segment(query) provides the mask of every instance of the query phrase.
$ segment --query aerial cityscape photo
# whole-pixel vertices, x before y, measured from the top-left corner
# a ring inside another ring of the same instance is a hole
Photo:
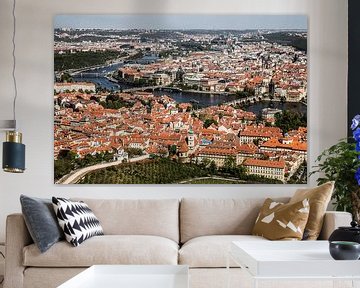
[[[307,17],[302,15],[57,15],[54,19],[54,183],[60,184],[305,184],[307,180]]]

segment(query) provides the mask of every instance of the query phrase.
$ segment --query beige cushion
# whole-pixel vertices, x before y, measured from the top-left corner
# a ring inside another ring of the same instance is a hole
[[[309,203],[307,199],[299,202],[285,204],[269,199],[266,199],[257,219],[252,234],[255,235],[262,236],[270,240],[283,240],[287,239],[296,240],[301,240],[303,236],[304,231],[309,215]]]
[[[225,288],[229,287],[234,288],[238,288],[255,287],[252,283],[252,279],[248,273],[245,269],[235,268],[228,269],[220,268],[198,268],[194,269],[189,269],[189,287],[194,288]],[[268,281],[261,281],[261,288],[270,288],[268,287],[263,287],[263,284]],[[276,288],[280,288],[278,285]],[[295,288],[294,286],[290,288]]]
[[[81,200],[85,202],[93,212],[99,220],[106,235],[152,235],[166,237],[179,243],[179,199],[162,199],[158,200],[154,199],[126,200],[122,199],[82,199],[76,198],[77,201]]]
[[[29,267],[24,272],[24,284],[21,288],[55,288],[59,286],[71,278],[84,271],[88,267],[74,268],[45,268]]]
[[[184,243],[189,240],[196,237],[208,235],[250,235],[261,205],[262,206],[264,199],[202,199],[186,198],[181,200],[180,211],[180,224],[181,242]],[[288,201],[288,199],[282,197],[281,201]]]
[[[334,182],[327,182],[317,187],[308,189],[298,189],[290,200],[290,203],[294,203],[302,200],[306,198],[309,199],[310,207],[310,212],[307,224],[305,228],[305,235],[308,235],[305,240],[316,240],[319,236],[322,228],[324,216],[328,205],[331,199],[332,194],[334,186]]]
[[[324,220],[322,230],[318,238],[318,239],[323,240],[328,240],[328,239],[334,230],[341,226],[349,226],[350,222],[352,221],[352,217],[351,213],[347,212],[337,211],[326,211],[325,215],[324,216]]]
[[[81,245],[77,247],[72,247],[72,245],[64,241],[59,242],[46,252],[41,254],[37,247],[33,244],[25,247],[23,251],[23,261],[25,266],[50,267],[86,267],[98,264],[142,264],[146,265],[157,264],[167,264],[176,265],[178,260],[178,244],[171,240],[163,237],[155,236],[125,235],[115,236],[117,235],[106,235],[104,236],[96,236],[86,241]]]
[[[179,264],[184,265],[188,265],[191,267],[203,268],[206,267],[226,267],[227,261],[228,252],[232,241],[269,241],[262,237],[249,235],[218,235],[214,236],[205,236],[194,238],[185,243],[179,251]],[[230,267],[238,267],[234,261],[230,261]]]

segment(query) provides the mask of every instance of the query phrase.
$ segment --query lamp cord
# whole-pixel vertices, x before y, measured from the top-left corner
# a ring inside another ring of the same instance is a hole
[[[16,16],[15,12],[16,6],[16,0],[13,0],[12,17],[13,15],[13,25],[12,44],[12,53],[13,63],[12,74],[14,89],[15,92],[13,102],[13,119],[15,122],[15,124],[16,125],[16,102],[18,93],[17,88],[17,83],[15,75],[16,69],[16,54],[15,56],[16,46],[15,40],[16,32]],[[16,126],[15,127],[15,131],[16,130]]]

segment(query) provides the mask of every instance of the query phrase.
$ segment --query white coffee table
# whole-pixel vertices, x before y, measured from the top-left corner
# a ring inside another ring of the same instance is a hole
[[[188,266],[180,265],[94,265],[57,287],[60,288],[139,288],[189,288]]]
[[[232,242],[229,255],[239,266],[248,272],[247,274],[252,278],[252,286],[257,288],[261,280],[315,280],[319,281],[326,280],[331,280],[333,284],[346,280],[350,281],[350,286],[345,287],[360,287],[360,260],[355,260],[337,261],[332,258],[329,252],[329,245],[328,241],[273,241],[255,242],[239,241],[237,242]]]

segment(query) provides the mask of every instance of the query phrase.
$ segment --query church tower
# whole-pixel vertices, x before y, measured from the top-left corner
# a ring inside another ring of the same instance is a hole
[[[269,92],[270,96],[274,96],[275,92],[275,85],[272,79],[271,80],[269,84]]]
[[[195,138],[194,133],[192,129],[192,128],[191,126],[188,132],[187,139],[188,137],[188,146],[190,150],[194,150],[195,146]]]

